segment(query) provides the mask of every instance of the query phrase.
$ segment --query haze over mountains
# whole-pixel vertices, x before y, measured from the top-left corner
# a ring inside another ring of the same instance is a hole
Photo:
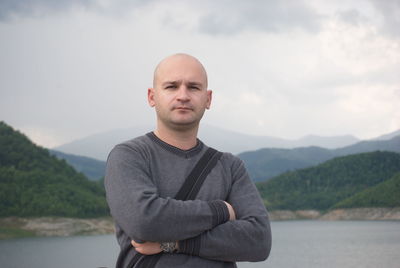
[[[378,137],[373,139],[374,140],[388,140],[393,138],[397,136],[400,136],[400,130],[399,130],[392,132]]]
[[[235,154],[247,151],[257,150],[261,148],[291,148],[312,146],[316,146],[326,148],[335,148],[344,147],[361,141],[352,135],[341,136],[323,137],[310,135],[296,140],[291,140],[267,136],[260,136],[250,135],[213,126],[207,125],[202,125],[199,132],[199,138],[208,145],[216,148],[221,151],[231,152]],[[55,150],[72,154],[85,156],[105,161],[109,152],[116,144],[144,134],[154,129],[152,125],[144,126],[140,126],[124,129],[117,129],[93,135],[53,148]]]
[[[389,151],[400,152],[400,130],[366,141],[360,141],[352,136],[330,137],[307,136],[297,140],[287,140],[273,137],[253,136],[226,130],[211,126],[203,126],[199,135],[204,142],[209,145],[223,151],[239,152],[246,151],[237,155],[244,161],[251,178],[255,181],[263,181],[288,171],[313,166],[336,157],[360,153],[378,151]],[[153,130],[151,126],[140,126],[135,128],[119,129],[90,136],[61,146],[56,149],[69,154],[63,155],[54,150],[50,152],[64,159],[78,170],[94,180],[100,179],[104,174],[106,156],[114,145],[120,142]],[[95,159],[103,159],[99,161]]]
[[[376,139],[367,141],[362,141],[352,145],[336,149],[328,149],[314,146],[310,147],[302,147],[291,149],[269,148],[260,149],[255,151],[245,152],[238,155],[244,162],[251,178],[255,181],[263,181],[288,171],[309,167],[316,165],[336,157],[362,153],[378,151],[388,151],[400,153],[400,135],[387,140]]]

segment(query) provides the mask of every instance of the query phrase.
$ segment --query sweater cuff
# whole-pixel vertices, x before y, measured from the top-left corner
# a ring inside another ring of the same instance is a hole
[[[220,224],[227,222],[229,219],[229,211],[227,206],[224,201],[218,200],[213,200],[215,201],[210,201],[209,204],[213,214],[212,221],[212,226],[214,227]]]
[[[212,228],[223,223],[227,222],[229,219],[229,211],[227,206],[224,201],[216,200],[208,202],[212,212]],[[180,241],[179,242],[179,252],[190,255],[199,256],[200,249],[201,245],[201,239],[202,235],[199,236]]]
[[[178,252],[194,256],[199,256],[199,254],[201,243],[201,235],[198,236],[193,238],[191,238],[177,242],[179,243],[179,248]]]

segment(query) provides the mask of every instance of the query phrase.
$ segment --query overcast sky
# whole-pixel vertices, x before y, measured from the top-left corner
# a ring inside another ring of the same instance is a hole
[[[0,119],[25,133],[39,145],[51,147],[100,132],[154,122],[154,111],[147,104],[147,88],[151,86],[153,69],[161,59],[173,53],[182,52],[194,55],[201,60],[209,73],[209,86],[214,95],[212,109],[205,114],[204,123],[250,134],[265,135],[287,138],[297,138],[310,134],[329,136],[351,134],[363,140],[400,129],[400,0],[292,1],[288,0],[278,1],[205,0],[201,1],[89,0],[0,0]]]

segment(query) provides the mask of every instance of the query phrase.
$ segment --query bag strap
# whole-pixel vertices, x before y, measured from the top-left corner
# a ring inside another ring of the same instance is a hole
[[[175,199],[180,200],[194,200],[204,181],[207,176],[217,163],[222,154],[222,153],[212,148],[208,148],[208,150],[206,151],[188,176],[178,192],[175,197]]]
[[[199,160],[195,166],[185,180],[185,181],[176,195],[175,199],[184,201],[187,200],[194,200],[205,180],[208,175],[215,166],[222,155],[222,153],[210,147],[207,150]],[[154,267],[160,258],[162,253],[147,256],[137,253],[131,261],[127,267],[132,267],[138,261],[141,256],[146,257],[143,261],[143,267],[150,268]]]

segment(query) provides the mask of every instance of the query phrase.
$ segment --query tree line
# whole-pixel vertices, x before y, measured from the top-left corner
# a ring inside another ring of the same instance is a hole
[[[10,127],[5,122],[0,122],[0,216],[53,216],[76,217],[93,217],[109,215],[109,212],[105,198],[105,192],[101,181],[97,182],[89,181],[83,174],[76,171],[63,160],[60,160],[50,154],[48,150],[32,143],[26,136]]]
[[[268,208],[272,210],[281,209],[299,210],[306,209],[329,210],[327,209],[342,207],[374,207],[378,206],[393,207],[399,205],[400,196],[395,192],[386,190],[381,192],[375,190],[359,196],[355,199],[356,195],[381,184],[388,183],[389,180],[396,177],[400,171],[400,154],[391,152],[382,152],[378,151],[376,152],[359,154],[336,158],[323,163],[317,166],[296,171],[284,173],[265,182],[258,183],[257,186]],[[373,202],[371,198],[373,197],[377,200],[383,200],[384,195],[389,202]],[[389,188],[381,186],[383,190]]]

